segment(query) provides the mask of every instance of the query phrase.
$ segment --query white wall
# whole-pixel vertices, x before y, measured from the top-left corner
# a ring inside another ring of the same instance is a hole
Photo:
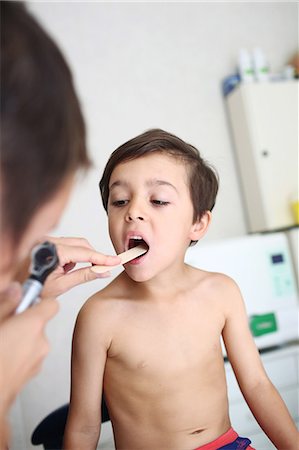
[[[111,252],[112,248],[107,234],[106,219],[100,200],[97,185],[108,156],[121,143],[151,127],[160,127],[174,133],[198,147],[206,159],[216,166],[220,175],[220,190],[210,231],[205,240],[237,236],[247,233],[221,88],[221,82],[224,77],[234,72],[239,48],[260,46],[267,56],[273,71],[279,70],[293,54],[297,45],[298,22],[297,3],[271,3],[166,3],[107,3],[31,2],[30,9],[60,45],[72,69],[88,127],[88,144],[95,165],[86,178],[78,184],[56,234],[84,236],[100,251]],[[43,372],[26,387],[18,404],[25,415],[24,432],[14,412],[14,450],[31,449],[28,437],[37,423],[51,410],[67,402],[69,391],[69,366],[71,337],[74,321],[79,308],[89,295],[105,285],[107,281],[98,281],[86,286],[79,287],[64,296],[61,303],[61,312],[49,326],[48,332],[52,345],[52,350],[44,365]]]

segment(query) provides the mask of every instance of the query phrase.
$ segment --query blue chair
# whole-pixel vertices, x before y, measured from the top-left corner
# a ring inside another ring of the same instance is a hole
[[[34,445],[43,445],[45,450],[61,450],[62,448],[64,431],[67,419],[69,407],[69,404],[66,404],[55,410],[45,417],[37,426],[33,432],[31,438],[31,443]],[[102,423],[110,420],[108,410],[105,402],[103,398],[101,407],[102,419]]]

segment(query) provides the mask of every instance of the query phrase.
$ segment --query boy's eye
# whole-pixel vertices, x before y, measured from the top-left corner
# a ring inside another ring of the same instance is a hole
[[[118,207],[120,207],[126,205],[128,202],[128,200],[116,200],[112,202],[112,205]]]
[[[152,203],[155,205],[160,206],[164,206],[169,204],[169,202],[160,200],[152,200]]]

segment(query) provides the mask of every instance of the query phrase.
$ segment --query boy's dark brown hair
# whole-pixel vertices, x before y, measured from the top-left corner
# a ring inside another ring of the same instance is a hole
[[[112,172],[116,166],[126,161],[133,160],[138,158],[155,152],[172,156],[182,161],[186,166],[189,177],[189,184],[190,194],[194,210],[193,221],[200,219],[205,212],[213,210],[218,190],[218,176],[214,168],[201,157],[199,151],[193,146],[185,142],[176,136],[160,129],[151,129],[130,140],[119,147],[112,153],[108,161],[99,184],[103,205],[106,211],[108,207],[109,189],[109,183]]]
[[[75,172],[80,168],[86,169],[90,164],[86,149],[85,126],[78,99],[76,95],[70,70],[61,53],[54,42],[27,11],[23,3],[16,2],[1,2],[1,154],[0,158],[1,208],[2,212],[1,223],[2,230],[11,237],[16,247],[32,217],[41,206],[54,195],[68,175]]]

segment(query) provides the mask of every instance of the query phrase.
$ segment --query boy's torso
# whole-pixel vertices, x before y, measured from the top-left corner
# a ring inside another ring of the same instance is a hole
[[[108,288],[104,301],[110,301],[114,316],[111,343],[108,351],[104,377],[104,391],[113,425],[117,449],[153,449],[190,450],[213,440],[230,428],[225,375],[220,339],[225,320],[220,299],[213,294],[213,282],[208,281],[191,287],[176,298],[163,301],[163,297],[154,303],[140,298],[119,298],[117,281]],[[113,298],[114,289],[117,298]],[[100,292],[99,301],[103,300]]]

